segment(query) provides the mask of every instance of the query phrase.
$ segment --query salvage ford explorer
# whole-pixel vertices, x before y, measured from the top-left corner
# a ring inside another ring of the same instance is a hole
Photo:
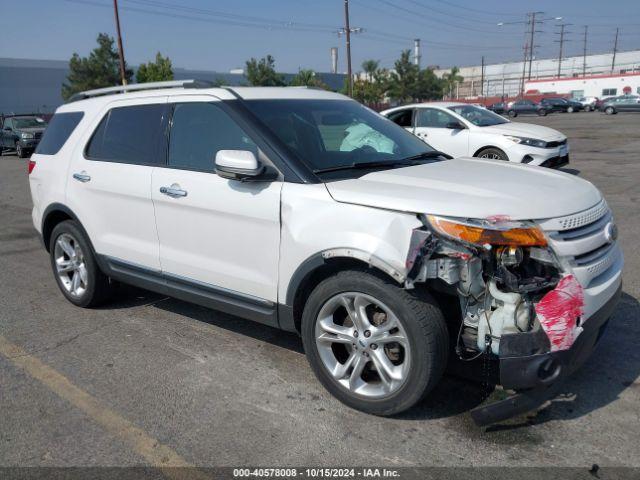
[[[54,276],[63,295],[76,306],[93,307],[108,300],[117,282],[131,284],[302,335],[307,359],[320,382],[339,400],[354,408],[377,415],[392,415],[412,407],[435,388],[450,360],[490,361],[499,368],[497,381],[514,396],[471,412],[479,425],[495,422],[536,407],[590,354],[610,318],[620,294],[623,260],[611,211],[601,193],[589,182],[568,174],[537,167],[479,158],[450,159],[394,123],[340,94],[305,88],[215,88],[193,80],[109,88],[79,94],[57,110],[29,166],[34,222],[49,253]]]

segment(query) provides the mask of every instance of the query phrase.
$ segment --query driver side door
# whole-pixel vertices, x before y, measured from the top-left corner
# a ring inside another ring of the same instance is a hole
[[[441,151],[455,158],[469,155],[469,130],[466,128],[452,128],[453,124],[463,126],[459,120],[449,113],[443,110],[435,108],[418,108],[415,117],[415,134],[437,150]]]

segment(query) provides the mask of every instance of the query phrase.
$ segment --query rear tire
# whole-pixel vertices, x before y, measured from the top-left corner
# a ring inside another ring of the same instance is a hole
[[[404,289],[394,282],[367,269],[340,272],[321,282],[310,295],[304,308],[301,333],[305,351],[312,370],[326,389],[339,400],[352,408],[375,415],[393,415],[408,409],[423,399],[438,383],[446,366],[448,355],[448,332],[442,313],[430,295]]]
[[[541,116],[546,116],[548,112],[544,109],[541,109],[537,111],[538,115]]]
[[[572,113],[574,112],[574,108],[572,107],[568,107],[567,109],[567,113]]]
[[[509,159],[505,152],[499,149],[494,147],[490,147],[479,151],[476,155],[476,157],[481,158],[508,161]]]
[[[49,247],[51,266],[57,283],[64,296],[73,304],[82,307],[95,307],[105,302],[111,297],[114,287],[109,278],[100,271],[88,239],[79,224],[73,220],[68,220],[60,223],[54,228],[51,235]]]
[[[509,117],[514,118],[518,116],[517,112],[513,110],[509,110],[507,113]]]

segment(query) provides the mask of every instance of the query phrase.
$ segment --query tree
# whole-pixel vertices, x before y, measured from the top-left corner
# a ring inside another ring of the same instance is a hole
[[[325,89],[329,89],[328,85],[327,85],[319,78],[314,70],[308,69],[301,69],[292,79],[290,83],[291,86],[301,86],[316,87]]]
[[[138,83],[165,81],[173,80],[174,76],[173,73],[171,60],[167,57],[163,57],[159,51],[156,55],[155,62],[149,62],[145,64],[141,64],[138,69],[136,75],[136,79]]]
[[[62,86],[62,95],[65,100],[74,94],[82,91],[113,86],[120,84],[119,57],[118,53],[114,47],[114,39],[107,34],[102,33],[97,36],[98,46],[90,53],[88,57],[81,57],[75,52],[69,62],[69,73],[67,77],[67,81]],[[133,75],[132,70],[128,69],[125,64],[125,77],[129,82]]]
[[[450,72],[443,74],[444,85],[444,89],[447,94],[451,97],[453,96],[453,92],[457,84],[462,82],[465,79],[459,74],[459,70],[460,71],[458,67],[453,67]]]
[[[373,82],[374,75],[379,69],[379,61],[370,59],[364,61],[361,65],[363,70],[367,75],[368,81]]]
[[[418,79],[418,83],[414,99],[416,101],[421,101],[441,99],[443,95],[443,91],[445,86],[445,82],[436,76],[433,70],[429,68],[419,71]]]
[[[285,82],[283,76],[275,71],[275,59],[270,55],[267,56],[259,60],[252,58],[246,62],[246,77],[250,84],[254,86],[284,86]]]
[[[390,74],[389,95],[391,98],[400,102],[407,102],[411,101],[417,97],[419,76],[420,72],[419,67],[410,61],[410,50],[406,50],[401,53],[401,57],[394,64],[395,71]]]

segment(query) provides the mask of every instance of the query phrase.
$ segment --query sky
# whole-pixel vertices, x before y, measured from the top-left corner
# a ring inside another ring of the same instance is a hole
[[[526,12],[536,10],[544,12],[537,16],[545,21],[537,26],[535,55],[540,58],[557,57],[559,23],[566,23],[565,56],[582,54],[584,25],[588,25],[588,51],[592,53],[610,52],[613,48],[616,27],[620,28],[618,50],[640,49],[640,0],[474,0],[349,0],[351,27],[363,30],[352,35],[352,55],[355,72],[366,59],[380,60],[381,66],[391,67],[403,49],[412,49],[414,37],[422,41],[422,65],[438,65],[442,67],[477,65],[483,55],[487,64],[522,59]],[[223,72],[242,67],[247,59],[272,54],[279,72],[297,72],[301,67],[330,72],[330,47],[339,47],[339,71],[346,71],[345,38],[336,33],[344,24],[344,0],[119,0],[122,32],[127,64],[134,65],[151,60],[158,51],[170,57],[175,67]],[[75,51],[84,57],[94,47],[97,34],[103,32],[115,35],[112,0],[0,0],[1,11],[0,26],[4,41],[0,43],[0,57],[61,60],[68,60]]]

